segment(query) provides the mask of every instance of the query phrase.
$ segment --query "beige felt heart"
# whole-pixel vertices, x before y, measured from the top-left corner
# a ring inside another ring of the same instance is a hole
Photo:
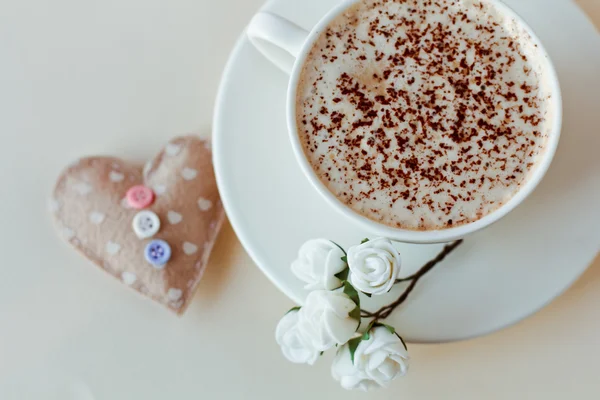
[[[58,179],[51,202],[51,208],[61,235],[87,257],[103,269],[129,286],[180,314],[185,311],[202,276],[211,250],[224,218],[224,214],[220,200],[212,167],[211,152],[208,143],[195,137],[181,137],[172,141],[151,161],[142,169],[115,158],[101,157],[84,158],[67,168]],[[156,197],[154,202],[146,208],[159,216],[161,223],[160,230],[151,238],[139,240],[132,227],[132,220],[139,210],[133,209],[125,198],[128,188],[141,184],[153,189]],[[163,270],[155,268],[145,259],[144,252],[146,245],[153,239],[161,239],[169,243],[173,254]]]

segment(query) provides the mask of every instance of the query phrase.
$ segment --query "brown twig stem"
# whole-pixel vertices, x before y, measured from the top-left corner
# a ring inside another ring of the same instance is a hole
[[[396,280],[396,283],[411,282],[397,300],[390,304],[374,312],[372,312],[361,310],[361,317],[366,318],[371,318],[375,321],[382,320],[390,316],[394,310],[405,302],[416,286],[420,279],[446,258],[450,254],[463,243],[463,240],[459,240],[445,246],[441,252],[433,259],[427,263],[416,273],[408,277]]]

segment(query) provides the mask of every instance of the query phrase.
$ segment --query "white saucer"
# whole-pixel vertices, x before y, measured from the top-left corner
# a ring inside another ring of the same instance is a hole
[[[405,305],[388,320],[411,342],[441,342],[475,337],[506,327],[534,313],[568,288],[586,269],[600,249],[600,115],[597,98],[600,88],[600,36],[576,5],[567,0],[513,0],[508,2],[536,31],[556,64],[563,90],[565,108],[563,137],[555,161],[546,178],[532,197],[510,215],[492,227],[467,239],[460,249],[421,281]],[[316,237],[330,238],[346,247],[369,235],[338,215],[312,188],[296,163],[286,131],[285,112],[286,76],[263,58],[243,36],[233,52],[225,72],[217,103],[214,124],[214,144],[216,172],[224,204],[232,224],[247,251],[262,270],[280,289],[297,302],[302,302],[306,294],[300,282],[292,275],[289,265],[304,240]],[[336,0],[272,0],[264,8],[310,28],[335,4]],[[441,246],[398,245],[402,252],[406,276],[435,255]],[[398,289],[384,299],[365,299],[362,308],[373,309],[397,296]]]

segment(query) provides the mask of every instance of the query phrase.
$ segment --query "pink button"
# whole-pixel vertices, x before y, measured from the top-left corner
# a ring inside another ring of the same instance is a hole
[[[129,205],[135,209],[142,209],[147,207],[153,203],[154,199],[154,194],[152,190],[145,186],[141,185],[136,186],[132,187],[127,191],[126,197]]]

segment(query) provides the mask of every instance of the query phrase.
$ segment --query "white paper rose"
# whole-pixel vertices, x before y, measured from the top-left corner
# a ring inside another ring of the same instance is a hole
[[[333,362],[332,369],[332,376],[341,383],[342,387],[349,390],[356,389],[367,391],[382,387],[387,387],[392,380],[406,374],[408,369],[409,357],[408,353],[402,342],[396,334],[389,331],[386,327],[380,326],[371,329],[369,339],[360,341],[354,355],[354,363],[352,362],[349,344],[344,345],[338,352]]]
[[[341,291],[330,291],[320,290],[311,292],[308,296],[305,304],[300,311],[298,326],[305,340],[309,341],[312,347],[320,351],[325,351],[336,345],[345,343],[354,336],[359,324],[358,320],[349,315],[357,306],[351,298]]]
[[[298,257],[292,264],[291,268],[293,273],[301,280],[306,283],[305,289],[310,290],[332,290],[340,287],[342,282],[335,275],[347,268],[346,264],[342,259],[345,254],[339,247],[329,240],[323,239],[316,239],[306,242],[299,250]]]
[[[299,310],[294,310],[285,315],[280,321],[276,329],[276,341],[280,346],[285,357],[293,363],[313,365],[321,353],[311,346],[311,342],[305,339],[300,330],[298,325],[300,314]]]
[[[367,242],[350,248],[347,255],[350,272],[349,280],[356,289],[368,294],[379,295],[384,294],[390,291],[399,275],[401,263],[400,255],[389,239],[379,238]]]

